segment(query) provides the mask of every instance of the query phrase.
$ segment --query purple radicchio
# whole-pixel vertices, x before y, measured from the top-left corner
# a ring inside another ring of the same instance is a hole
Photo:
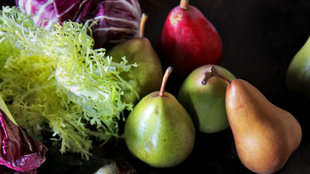
[[[141,12],[140,5],[138,0],[16,0],[16,5],[25,13],[32,16],[33,21],[39,26],[43,26],[46,28],[51,28],[54,24],[58,22],[60,23],[69,20],[81,23],[91,20],[96,21],[92,28],[96,47],[101,47],[105,44],[110,43],[115,44],[132,38],[137,36],[139,31],[139,25],[141,17]]]
[[[25,13],[31,16],[32,16],[32,20],[39,26],[43,25],[46,28],[51,28],[53,24],[54,24],[58,22],[60,23],[66,20],[72,20],[78,11],[82,0],[16,0],[16,5]]]
[[[8,170],[2,167],[4,166],[17,172],[25,172],[33,174],[36,173],[36,169],[43,163],[45,162],[45,155],[48,149],[41,142],[33,140],[22,128],[18,126],[16,122],[8,110],[3,100],[0,95],[0,145],[1,149],[0,154],[0,173]]]

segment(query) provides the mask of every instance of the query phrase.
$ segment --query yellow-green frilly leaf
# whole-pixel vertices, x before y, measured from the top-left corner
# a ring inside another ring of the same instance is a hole
[[[90,28],[91,22],[84,24],[80,24],[73,22],[65,22],[61,24],[56,24],[53,29],[48,31],[43,28],[36,27],[29,18],[14,7],[3,7],[0,16],[0,92],[19,125],[26,129],[28,133],[36,138],[43,138],[42,133],[47,131],[52,132],[52,139],[61,142],[60,152],[67,151],[81,153],[82,157],[89,158],[92,145],[92,137],[105,142],[112,137],[119,136],[118,122],[123,121],[122,110],[131,109],[133,105],[122,102],[122,97],[125,90],[133,90],[131,86],[118,75],[122,72],[129,71],[133,65],[128,64],[125,59],[122,63],[113,62],[112,57],[106,57],[104,49],[93,49],[94,41],[90,35]]]

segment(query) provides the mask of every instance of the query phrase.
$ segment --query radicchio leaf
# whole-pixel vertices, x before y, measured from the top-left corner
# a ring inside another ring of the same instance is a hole
[[[77,22],[84,22],[90,19],[95,19],[99,23],[93,27],[93,34],[94,38],[98,38],[95,45],[100,46],[107,42],[112,43],[118,43],[131,38],[138,35],[139,26],[141,14],[140,8],[139,4],[137,0],[89,0],[81,12],[77,19]]]
[[[95,47],[102,47],[104,44],[111,43],[115,44],[129,39],[138,35],[141,12],[140,5],[138,0],[16,0],[16,3],[22,11],[29,15],[31,15],[33,20],[37,25],[46,27],[47,28],[51,28],[53,24],[58,22],[60,23],[67,20],[75,21],[80,23],[84,23],[88,20],[93,20],[97,21],[97,24],[93,26],[93,34],[95,41]]]
[[[75,16],[79,9],[79,6],[82,1],[83,0],[16,0],[16,5],[25,13],[31,16],[32,16],[33,21],[39,26],[43,26],[42,25],[46,28],[51,28],[55,23],[60,22],[71,19]]]
[[[0,145],[1,149],[0,154],[0,165],[6,166],[6,167],[19,172],[25,172],[36,173],[36,169],[43,163],[45,162],[45,155],[48,149],[41,142],[33,140],[23,129],[16,124],[15,120],[10,120],[13,118],[9,113],[7,116],[7,109],[3,101],[0,97],[0,106],[1,104],[0,113]]]

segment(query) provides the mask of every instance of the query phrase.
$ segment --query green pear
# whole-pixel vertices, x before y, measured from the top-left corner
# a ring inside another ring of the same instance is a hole
[[[227,85],[225,81],[211,72],[212,67],[216,69],[217,72],[222,74],[230,80],[235,79],[235,76],[226,69],[220,66],[214,65],[205,65],[196,69],[192,72],[188,76],[183,83],[179,91],[178,98],[179,102],[183,105],[193,118],[196,124],[196,126],[201,132],[206,133],[214,133],[225,129],[229,126],[226,113],[225,104],[225,93]]]
[[[161,90],[151,93],[143,98],[134,108],[130,113],[125,124],[124,135],[126,144],[130,152],[137,158],[151,166],[160,168],[169,167],[177,165],[186,159],[190,154],[193,148],[195,139],[195,128],[190,116],[180,103],[176,99],[173,95],[167,92],[164,92],[165,84],[172,68],[168,68],[163,79]]]
[[[310,36],[303,46],[297,53],[292,60],[290,64],[287,72],[286,83],[288,88],[293,91],[298,93],[303,94],[310,98],[310,92],[309,88],[310,84]]]
[[[137,103],[138,99],[143,97],[151,92],[156,91],[160,86],[161,82],[161,78],[163,74],[162,66],[160,60],[158,56],[154,50],[148,38],[143,36],[143,32],[146,20],[147,20],[147,16],[143,13],[141,20],[140,31],[140,35],[138,38],[134,38],[117,45],[111,49],[108,53],[108,55],[112,56],[114,60],[118,61],[122,61],[122,57],[125,56],[128,62],[133,64],[137,62],[138,67],[133,67],[132,71],[128,73],[122,73],[121,76],[130,83],[137,93],[138,98],[135,93],[130,92],[126,93],[125,97],[125,101],[131,103]]]

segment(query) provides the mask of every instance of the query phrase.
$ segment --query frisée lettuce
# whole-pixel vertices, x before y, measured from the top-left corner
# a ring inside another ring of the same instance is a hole
[[[46,131],[53,133],[50,138],[61,144],[60,151],[64,152],[68,151],[79,153],[86,159],[91,155],[92,142],[93,138],[105,142],[111,138],[120,136],[118,122],[124,121],[123,110],[132,110],[132,104],[123,102],[122,98],[124,91],[129,90],[135,92],[130,85],[119,76],[120,73],[130,71],[135,64],[128,64],[125,57],[121,63],[113,62],[112,57],[105,56],[105,48],[93,49],[94,41],[91,35],[91,28],[93,24],[90,20],[84,24],[68,21],[61,24],[55,24],[52,30],[48,30],[36,26],[29,17],[21,12],[15,7],[3,7],[0,16],[0,92],[17,123],[36,139],[44,139]]]

